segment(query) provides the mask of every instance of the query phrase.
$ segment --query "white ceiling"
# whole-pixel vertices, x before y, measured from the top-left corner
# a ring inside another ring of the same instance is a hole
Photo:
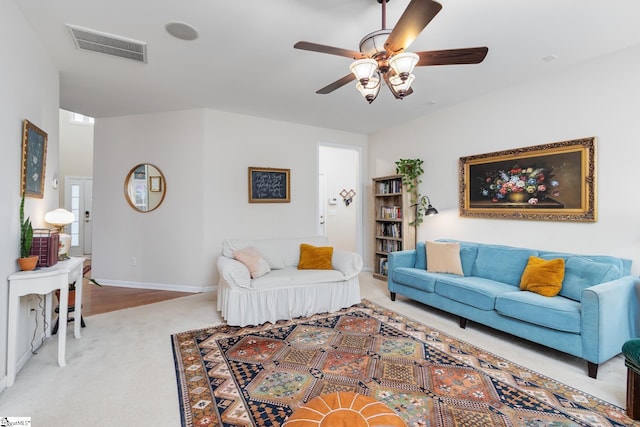
[[[367,133],[464,101],[468,99],[640,43],[640,0],[440,0],[443,9],[410,46],[409,51],[419,51],[486,46],[490,49],[482,64],[421,67],[415,70],[414,93],[403,100],[395,100],[385,87],[370,106],[351,83],[327,95],[316,95],[315,91],[349,73],[350,58],[293,49],[294,43],[303,40],[357,51],[361,37],[381,28],[381,5],[375,0],[15,0],[60,70],[61,108],[99,118],[104,117],[197,108],[207,108],[336,129]],[[65,23],[147,43],[148,64],[76,49]],[[165,24],[176,21],[187,23],[199,30],[200,37],[194,41],[182,41],[171,36],[164,30]],[[410,0],[390,0],[387,6],[387,27],[393,27]],[[542,60],[551,55],[558,57],[552,61]]]

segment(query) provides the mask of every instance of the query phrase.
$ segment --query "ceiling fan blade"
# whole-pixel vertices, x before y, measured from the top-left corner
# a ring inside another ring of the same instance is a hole
[[[355,75],[351,73],[330,84],[316,91],[316,94],[326,94],[330,93],[354,80],[355,80]]]
[[[488,52],[488,47],[478,47],[474,48],[469,48],[431,51],[415,52],[420,56],[416,66],[449,65],[460,64],[476,64],[482,62],[485,58]]]
[[[367,57],[360,52],[324,45],[319,44],[310,42],[302,41],[298,41],[294,46],[294,48],[298,49],[330,54],[346,57],[354,59],[362,59]]]
[[[389,55],[397,54],[408,48],[408,47],[426,26],[437,14],[441,10],[442,5],[432,0],[412,0],[409,4],[393,29],[385,44],[385,49]]]

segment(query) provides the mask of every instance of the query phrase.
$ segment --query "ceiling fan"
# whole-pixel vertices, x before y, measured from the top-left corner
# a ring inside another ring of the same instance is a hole
[[[348,57],[356,60],[350,67],[351,73],[316,91],[317,94],[328,94],[352,81],[357,79],[356,87],[370,104],[375,100],[383,81],[397,100],[412,94],[411,84],[415,77],[412,73],[415,66],[449,65],[460,64],[476,64],[482,62],[487,54],[489,48],[483,47],[428,51],[413,53],[405,51],[409,46],[441,9],[442,5],[434,0],[411,0],[407,7],[393,29],[386,29],[386,3],[390,0],[377,0],[382,6],[382,28],[367,35],[360,41],[360,52],[304,41],[297,42],[293,48]]]

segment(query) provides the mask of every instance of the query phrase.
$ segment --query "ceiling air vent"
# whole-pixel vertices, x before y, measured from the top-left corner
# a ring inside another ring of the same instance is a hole
[[[74,26],[66,24],[69,29],[75,44],[78,49],[87,50],[138,61],[147,63],[146,50],[146,43],[133,40],[84,28]]]

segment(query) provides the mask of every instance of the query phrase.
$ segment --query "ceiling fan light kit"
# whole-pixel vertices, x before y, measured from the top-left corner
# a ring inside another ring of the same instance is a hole
[[[483,61],[488,51],[487,47],[442,50],[438,51],[427,51],[414,53],[405,51],[413,41],[441,9],[442,5],[433,0],[411,0],[407,7],[393,29],[386,29],[386,3],[390,0],[377,0],[382,6],[382,29],[368,34],[362,39],[359,45],[360,52],[302,41],[296,43],[293,48],[348,57],[355,60],[350,67],[351,73],[315,92],[321,94],[328,94],[356,79],[356,88],[370,104],[376,99],[383,80],[396,99],[402,99],[412,93],[411,85],[415,79],[413,71],[416,66],[450,65],[459,64],[477,64]]]
[[[369,79],[368,83],[364,85],[360,82],[357,82],[356,87],[367,101],[371,103],[375,100],[379,92],[380,86],[380,81],[379,77],[373,77]]]
[[[395,72],[398,77],[405,82],[412,73],[418,61],[419,57],[417,54],[410,52],[405,52],[396,55],[389,59],[389,65]]]
[[[367,87],[369,80],[373,77],[377,70],[378,64],[376,60],[365,58],[367,59],[363,59],[357,60],[350,65],[350,70],[354,75],[360,84]]]

